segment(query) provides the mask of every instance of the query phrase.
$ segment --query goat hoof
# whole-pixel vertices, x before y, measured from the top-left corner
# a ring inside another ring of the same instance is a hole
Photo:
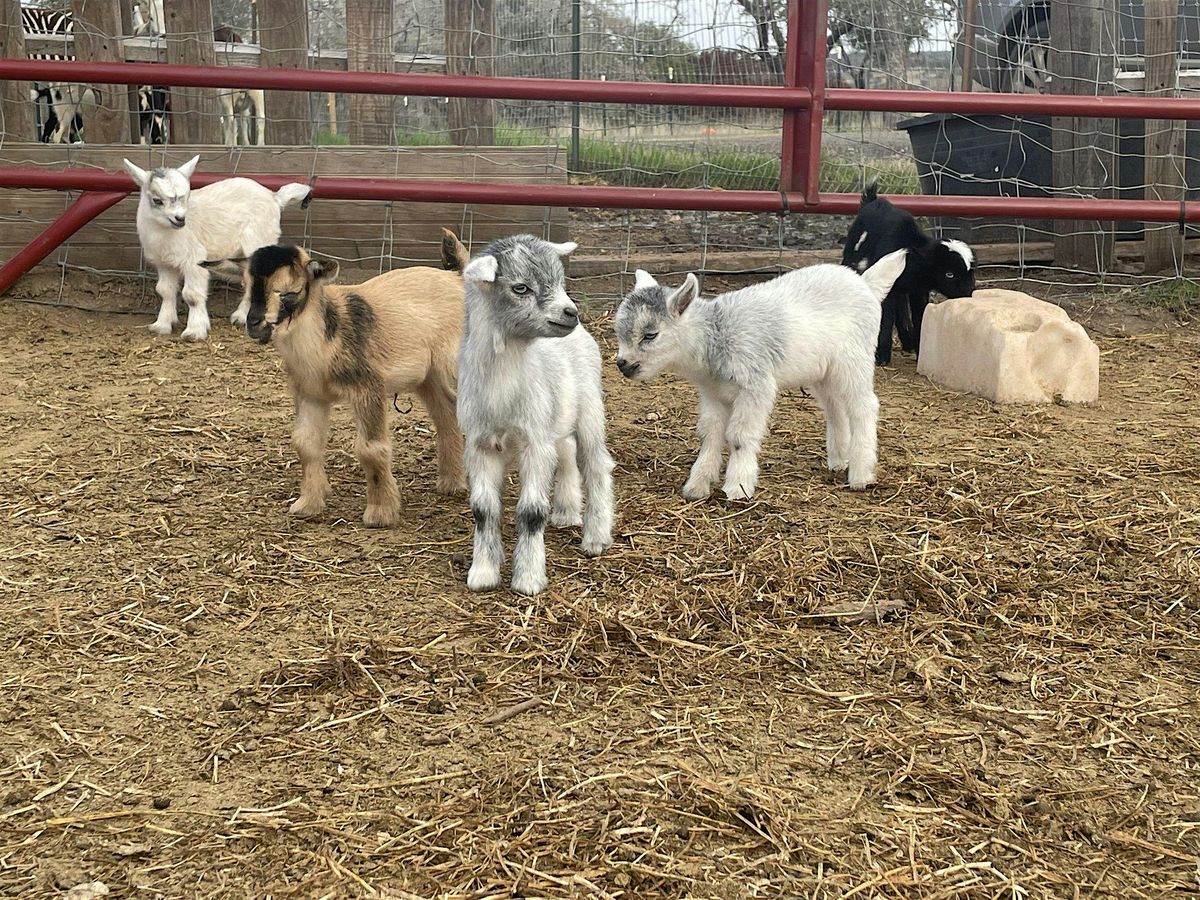
[[[870,481],[850,482],[848,484],[849,489],[858,492],[866,491],[876,483],[873,477]]]
[[[682,496],[686,499],[692,501],[702,500],[708,498],[712,492],[709,486],[693,484],[689,482],[682,488]]]
[[[735,485],[726,485],[723,489],[725,496],[727,500],[750,500],[753,494],[753,489],[747,489],[740,483]]]
[[[187,341],[192,341],[201,342],[206,340],[208,336],[207,330],[188,328],[181,333],[181,339]]]
[[[513,591],[527,596],[533,596],[539,594],[545,590],[548,581],[544,574],[532,574],[522,573],[513,577],[512,584]]]
[[[585,556],[592,558],[598,557],[614,543],[611,536],[598,540],[584,540],[581,545],[581,549]]]
[[[239,310],[235,310],[230,317],[231,324],[238,326],[245,326],[247,319],[247,313],[243,312]]]
[[[455,495],[466,490],[467,486],[465,478],[460,476],[453,478],[439,478],[436,485],[436,489],[437,493],[445,495]]]
[[[148,326],[148,330],[157,335],[162,336],[169,336],[172,332],[174,326],[170,323],[165,323],[156,321]]]
[[[302,498],[294,502],[289,509],[290,514],[299,518],[314,518],[320,516],[324,511],[325,504],[324,501],[307,501]]]
[[[582,516],[580,511],[562,511],[556,510],[551,513],[550,522],[551,526],[557,528],[565,528],[578,527],[582,525]]]
[[[467,575],[467,588],[474,592],[493,590],[500,586],[500,574],[498,569],[489,570],[473,565]]]
[[[377,505],[368,505],[363,517],[364,524],[368,527],[389,527],[395,525],[399,520],[399,509]]]

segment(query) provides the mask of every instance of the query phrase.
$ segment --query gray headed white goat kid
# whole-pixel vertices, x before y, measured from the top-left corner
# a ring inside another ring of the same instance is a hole
[[[209,271],[200,265],[205,260],[249,257],[257,248],[275,244],[281,235],[280,214],[292,201],[303,200],[306,206],[312,189],[303,183],[288,184],[273,192],[248,178],[228,178],[191,192],[189,181],[200,158],[196,156],[179,168],[156,168],[148,172],[124,159],[124,167],[141,189],[136,222],[143,253],[158,271],[157,292],[161,299],[160,311],[150,330],[159,335],[169,335],[178,320],[177,302],[180,291],[188,307],[187,323],[181,338],[198,341],[207,339],[210,324],[207,308]],[[230,317],[235,325],[244,325],[250,305],[246,296]],[[227,274],[241,278],[236,268]]]
[[[606,447],[600,354],[596,342],[578,323],[577,308],[565,291],[561,258],[576,249],[575,243],[553,244],[527,234],[496,240],[462,269],[465,286],[465,324],[458,365],[458,420],[465,434],[465,457],[475,529],[472,561],[466,582],[472,591],[497,588],[504,554],[501,536],[502,494],[506,470],[515,462],[522,483],[516,510],[517,542],[513,558],[512,589],[533,596],[546,587],[544,531],[547,520],[559,527],[582,524],[582,551],[595,557],[610,546],[613,515],[612,460]],[[580,483],[587,493],[584,506]]]
[[[682,492],[687,499],[706,498],[720,473],[724,444],[730,448],[723,489],[729,499],[747,499],[753,495],[758,475],[757,459],[779,389],[801,387],[810,391],[826,415],[827,465],[832,472],[847,469],[850,488],[863,489],[876,480],[878,402],[873,387],[875,346],[881,315],[881,302],[905,267],[905,250],[897,250],[860,275],[842,266],[824,263],[794,271],[772,280],[695,304],[699,284],[692,273],[675,291],[664,288],[645,271],[637,270],[634,290],[620,303],[615,319],[619,371],[630,380],[647,381],[666,371],[674,371],[698,387],[699,402],[698,432],[702,446]]]

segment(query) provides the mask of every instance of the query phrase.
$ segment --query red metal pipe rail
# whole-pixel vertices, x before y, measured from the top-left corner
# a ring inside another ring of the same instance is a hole
[[[194,87],[261,88],[279,90],[593,102],[800,109],[811,107],[814,93],[805,87],[784,87],[577,80],[560,79],[351,72],[239,67],[206,67],[148,63],[108,63],[29,60],[0,58],[0,79]],[[1052,95],[830,88],[824,91],[824,109],[856,111],[932,112],[969,114],[1086,116],[1108,118],[1200,119],[1200,99],[1177,97]]]
[[[857,194],[821,193],[810,203],[801,192],[647,188],[583,185],[531,185],[527,184],[319,177],[312,188],[317,199],[410,201],[459,204],[709,210],[741,212],[793,212],[853,215],[861,201]],[[1154,201],[907,195],[888,198],[917,215],[961,215],[1069,219],[1091,221],[1136,221],[1179,222],[1182,211],[1185,221],[1200,223],[1200,202],[1183,206],[1177,201]],[[128,175],[87,169],[49,170],[24,167],[0,167],[0,188],[53,189],[79,191],[131,192],[136,189]],[[191,180],[195,188],[235,175],[255,180],[273,190],[298,180],[292,177],[246,173],[196,173]]]
[[[213,87],[447,97],[461,97],[729,107],[776,108],[803,107],[812,100],[808,89],[765,86],[635,82],[513,77],[498,77],[327,71],[303,69],[186,66],[173,64],[26,60],[0,57],[0,79],[134,85],[149,84],[179,87]]]
[[[4,294],[15,281],[39,263],[77,231],[97,216],[128,196],[129,189],[127,184],[123,190],[101,193],[84,193],[78,198],[46,229],[0,268],[0,294]]]

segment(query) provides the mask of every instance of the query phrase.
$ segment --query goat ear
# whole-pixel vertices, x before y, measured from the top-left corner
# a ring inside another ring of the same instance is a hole
[[[691,303],[699,294],[699,287],[697,278],[693,273],[689,273],[683,285],[672,293],[667,300],[668,309],[676,316],[682,315]]]
[[[190,180],[200,159],[200,155],[197,155],[179,167],[178,171],[186,178]]]
[[[462,275],[464,279],[481,282],[491,283],[495,281],[498,269],[498,263],[495,257],[490,255],[484,255],[473,259],[463,268]]]
[[[123,166],[126,171],[139,186],[144,188],[148,180],[149,174],[147,171],[142,169],[127,159],[123,159]]]
[[[635,272],[635,282],[634,289],[639,290],[644,288],[655,287],[658,283],[655,278],[646,271],[638,268]]]
[[[338,262],[333,260],[322,262],[311,258],[307,265],[307,273],[310,279],[314,281],[333,281],[337,276],[341,267]]]
[[[560,257],[564,257],[570,255],[578,246],[577,242],[553,243],[551,241],[550,245]]]

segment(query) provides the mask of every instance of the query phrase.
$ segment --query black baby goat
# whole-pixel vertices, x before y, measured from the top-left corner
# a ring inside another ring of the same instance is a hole
[[[966,244],[957,240],[935,240],[924,233],[912,215],[877,195],[877,184],[873,180],[865,187],[859,211],[848,232],[841,263],[861,273],[887,254],[900,249],[908,250],[905,269],[883,302],[880,329],[876,353],[876,364],[885,365],[891,362],[893,328],[898,332],[903,350],[919,353],[921,326],[931,290],[936,290],[948,298],[968,297],[975,288],[974,255]]]

